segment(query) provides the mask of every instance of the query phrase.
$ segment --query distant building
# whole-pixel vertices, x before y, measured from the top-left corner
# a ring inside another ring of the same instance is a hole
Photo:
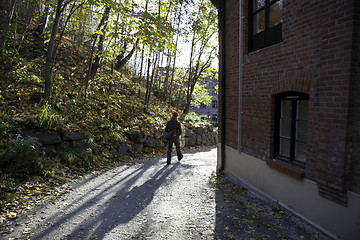
[[[211,103],[208,105],[201,104],[200,107],[193,107],[193,105],[190,109],[190,112],[195,112],[198,116],[202,116],[202,120],[203,119],[206,119],[205,118],[214,124],[217,125],[218,113],[218,95],[215,90],[215,88],[218,84],[218,80],[215,77],[215,73],[214,75],[207,77],[201,79],[201,81],[205,83],[208,93],[211,97]],[[202,115],[206,115],[208,117],[205,117]]]

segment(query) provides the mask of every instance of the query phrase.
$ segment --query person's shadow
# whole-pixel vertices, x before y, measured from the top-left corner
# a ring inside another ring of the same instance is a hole
[[[94,219],[89,219],[86,223],[84,222],[68,236],[68,239],[76,238],[80,235],[86,238],[90,238],[92,236],[96,236],[97,239],[102,239],[106,234],[119,225],[128,223],[133,219],[151,203],[154,197],[156,190],[164,183],[167,178],[179,165],[179,162],[171,166],[165,166],[160,169],[145,182],[142,185],[131,187],[135,182],[129,184],[129,182],[114,195],[111,200],[107,203],[107,207]]]

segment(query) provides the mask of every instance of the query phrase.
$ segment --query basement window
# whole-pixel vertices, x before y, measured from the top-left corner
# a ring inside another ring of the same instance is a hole
[[[283,160],[299,166],[304,167],[306,162],[307,128],[308,130],[308,94],[296,92],[287,92],[287,93],[276,95],[275,100],[275,118],[274,151],[275,158],[279,160]]]
[[[252,34],[249,34],[249,52],[257,50],[277,43],[282,41],[282,33],[283,11],[283,0],[251,0],[249,6],[249,32]]]

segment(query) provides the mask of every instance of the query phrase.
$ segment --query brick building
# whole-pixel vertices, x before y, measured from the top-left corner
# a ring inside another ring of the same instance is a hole
[[[360,63],[360,1],[356,0],[252,0],[211,0],[219,11],[220,66],[219,79],[219,145],[218,168],[225,171],[232,180],[242,182],[255,190],[272,198],[310,221],[329,234],[344,239],[360,239]]]
[[[217,74],[214,72],[212,76],[208,76],[201,79],[200,80],[201,83],[205,84],[205,87],[208,93],[211,97],[211,101],[209,105],[207,105],[201,104],[200,107],[195,107],[193,106],[190,108],[190,112],[195,112],[198,116],[205,115],[206,115],[208,120],[212,122],[213,124],[217,124],[218,112],[218,95],[215,88],[218,84],[218,81],[215,76]]]

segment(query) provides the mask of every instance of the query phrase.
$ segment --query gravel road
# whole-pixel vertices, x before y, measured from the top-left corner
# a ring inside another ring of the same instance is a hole
[[[71,183],[67,193],[43,204],[7,224],[13,231],[8,234],[0,235],[1,239],[159,239],[309,239],[329,239],[314,228],[275,204],[267,201],[255,195],[244,188],[233,185],[222,176],[216,176],[215,171],[217,151],[215,148],[193,153],[185,153],[183,161],[179,162],[173,157],[172,164],[166,166],[166,158],[154,158],[126,164],[113,169],[85,176]]]

